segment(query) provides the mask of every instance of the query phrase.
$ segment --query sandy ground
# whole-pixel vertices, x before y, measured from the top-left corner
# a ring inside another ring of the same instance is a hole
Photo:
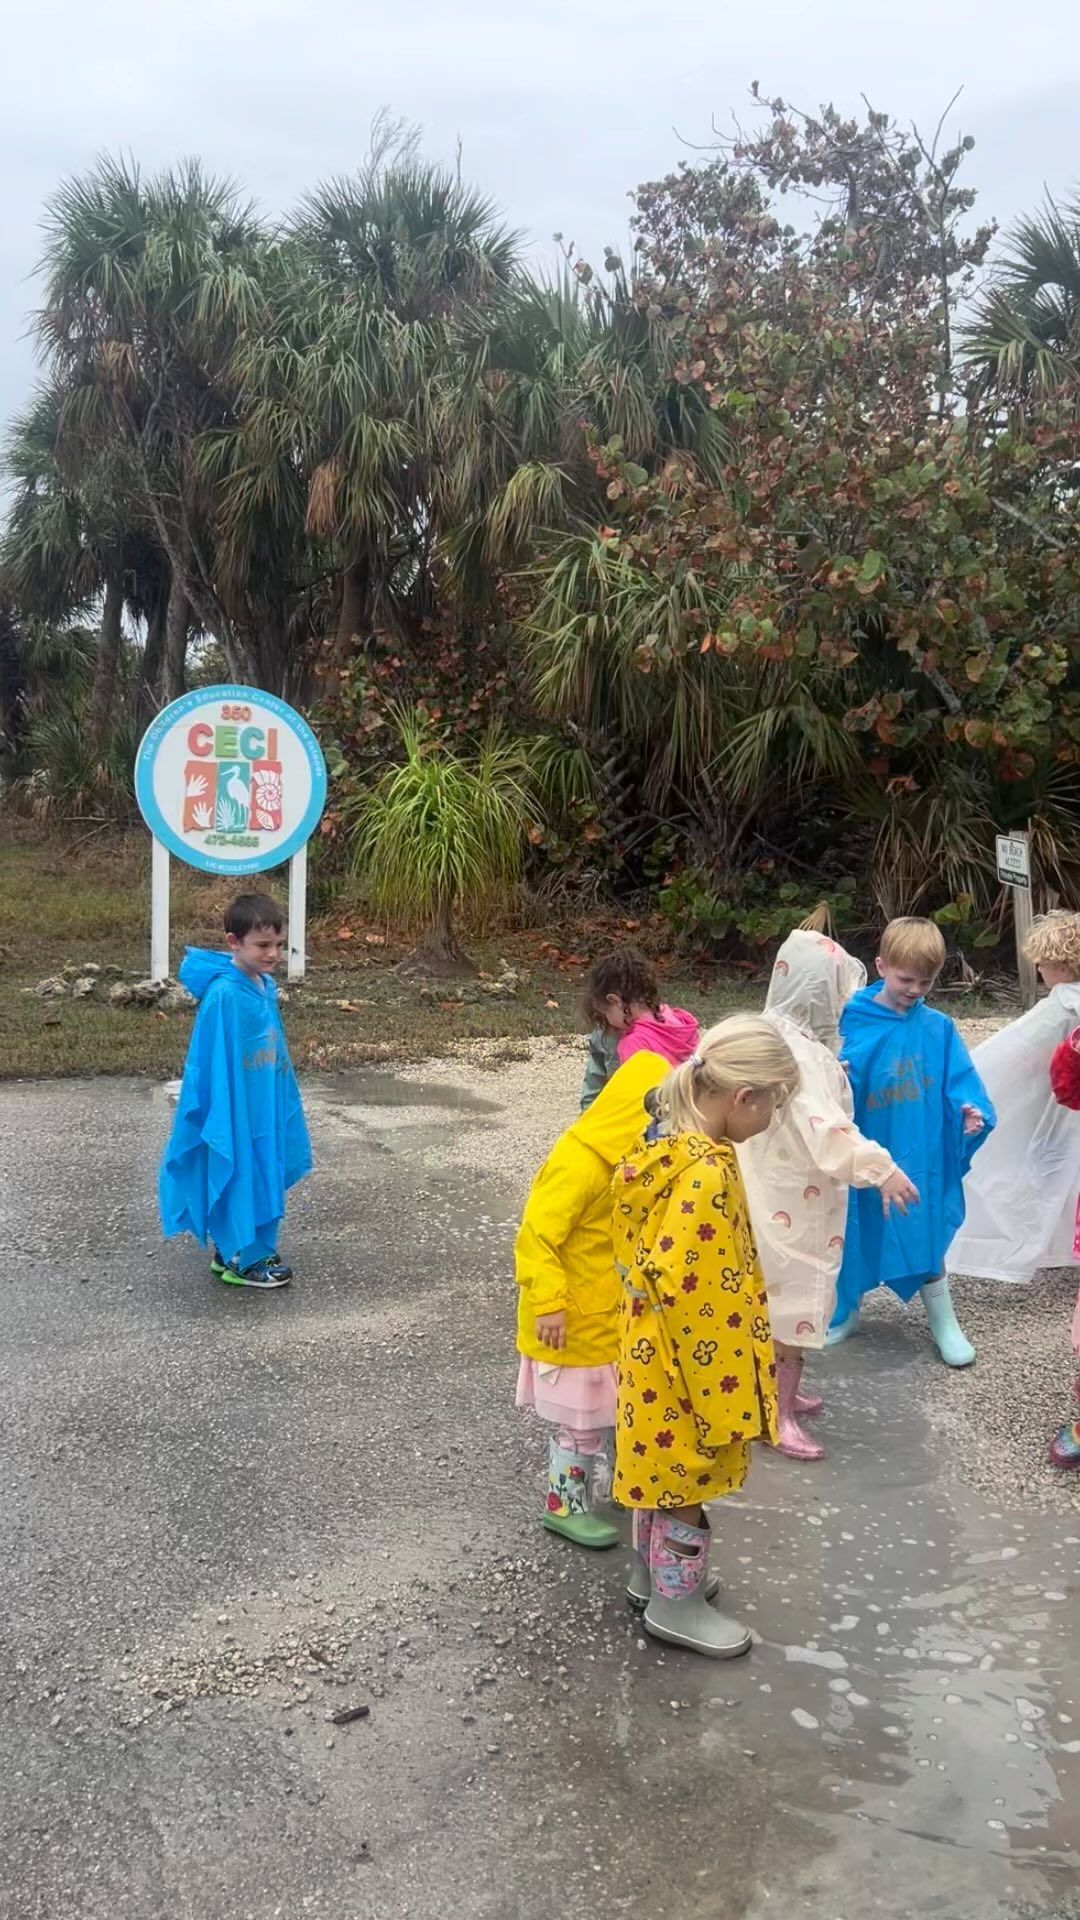
[[[860,1339],[873,1340],[883,1323],[897,1328],[910,1359],[912,1387],[920,1407],[948,1456],[948,1470],[981,1493],[1041,1509],[1072,1513],[1080,1509],[1080,1478],[1054,1471],[1045,1458],[1049,1439],[1070,1413],[1076,1368],[1068,1339],[1077,1278],[1069,1272],[1043,1273],[1030,1288],[1015,1289],[970,1280],[953,1283],[959,1316],[977,1349],[977,1365],[966,1373],[950,1373],[936,1360],[917,1305],[905,1307],[884,1289],[868,1302]],[[463,1169],[496,1171],[523,1195],[550,1145],[574,1114],[581,1073],[581,1042],[538,1039],[528,1047],[529,1058],[508,1061],[500,1043],[463,1043],[449,1058],[402,1072],[405,1081],[462,1086],[499,1104],[482,1136],[466,1131],[433,1148],[436,1163]],[[959,1022],[966,1043],[973,1049],[1003,1023],[996,1018]],[[814,1363],[818,1384],[826,1387],[831,1354]]]

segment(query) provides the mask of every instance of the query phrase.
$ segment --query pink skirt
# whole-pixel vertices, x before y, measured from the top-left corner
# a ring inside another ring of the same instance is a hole
[[[552,1361],[539,1361],[521,1356],[516,1393],[516,1405],[533,1409],[541,1419],[562,1426],[594,1429],[613,1427],[616,1421],[617,1367],[615,1363],[595,1367],[565,1366]]]

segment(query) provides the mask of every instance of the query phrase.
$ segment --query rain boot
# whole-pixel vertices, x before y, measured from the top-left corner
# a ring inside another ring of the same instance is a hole
[[[920,1291],[932,1337],[942,1359],[948,1366],[959,1369],[970,1366],[976,1359],[975,1350],[960,1328],[950,1296],[948,1278],[942,1278],[923,1285]]]
[[[619,1537],[615,1526],[591,1513],[589,1505],[590,1481],[593,1457],[576,1453],[562,1447],[554,1436],[550,1442],[549,1485],[543,1523],[546,1528],[585,1548],[601,1550],[615,1547]]]
[[[798,1418],[812,1417],[821,1413],[824,1408],[824,1401],[822,1396],[812,1391],[806,1391],[800,1381],[799,1389],[796,1394],[794,1411]]]
[[[650,1597],[642,1619],[647,1632],[657,1639],[718,1659],[736,1658],[750,1650],[751,1634],[741,1623],[714,1610],[705,1598],[710,1534],[708,1526],[694,1527],[663,1512],[653,1514],[649,1545]]]
[[[1080,1468],[1080,1421],[1072,1421],[1066,1423],[1055,1436],[1049,1447],[1049,1458],[1052,1465],[1063,1469],[1071,1469]]]
[[[633,1543],[635,1551],[626,1589],[627,1604],[633,1612],[640,1614],[648,1604],[652,1591],[649,1567],[649,1545],[654,1515],[651,1511],[639,1509],[633,1513]],[[710,1601],[716,1597],[720,1587],[719,1574],[711,1569],[707,1574],[705,1584],[706,1599]]]
[[[859,1332],[860,1328],[860,1310],[855,1306],[845,1320],[833,1323],[826,1333],[825,1342],[826,1349],[836,1346]]]
[[[779,1410],[777,1450],[789,1457],[804,1461],[815,1461],[824,1458],[825,1449],[799,1426],[795,1406],[805,1357],[800,1349],[777,1345],[776,1350]]]

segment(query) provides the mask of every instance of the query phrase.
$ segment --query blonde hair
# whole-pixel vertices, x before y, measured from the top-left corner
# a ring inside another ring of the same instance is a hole
[[[694,1096],[703,1092],[725,1094],[747,1086],[755,1092],[777,1089],[789,1094],[798,1086],[799,1072],[793,1053],[771,1022],[759,1015],[737,1014],[719,1022],[704,1034],[695,1053],[669,1075],[656,1092],[653,1104],[656,1113],[672,1132],[701,1132],[703,1122]]]
[[[886,927],[882,936],[879,949],[879,957],[886,966],[917,968],[922,967],[936,976],[942,969],[946,956],[945,942],[939,927],[931,920],[913,916],[892,919]]]
[[[1049,912],[1036,921],[1024,944],[1025,957],[1035,965],[1046,964],[1058,965],[1068,968],[1074,979],[1080,981],[1080,913],[1057,909]]]

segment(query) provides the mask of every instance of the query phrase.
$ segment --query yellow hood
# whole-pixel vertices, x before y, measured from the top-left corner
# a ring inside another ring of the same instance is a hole
[[[567,1131],[565,1138],[591,1150],[613,1171],[645,1130],[649,1117],[645,1109],[645,1096],[662,1082],[670,1070],[669,1062],[657,1054],[643,1051],[634,1055],[614,1073],[594,1102]]]
[[[643,1051],[619,1067],[590,1108],[562,1134],[533,1182],[516,1241],[515,1262],[518,1287],[518,1348],[525,1356],[549,1365],[556,1357],[537,1335],[535,1319],[560,1310],[566,1314],[566,1345],[557,1355],[558,1365],[592,1367],[613,1364],[618,1353],[618,1284],[612,1242],[610,1190],[614,1169],[633,1148],[648,1123],[644,1097],[664,1079],[670,1067],[662,1057]]]

